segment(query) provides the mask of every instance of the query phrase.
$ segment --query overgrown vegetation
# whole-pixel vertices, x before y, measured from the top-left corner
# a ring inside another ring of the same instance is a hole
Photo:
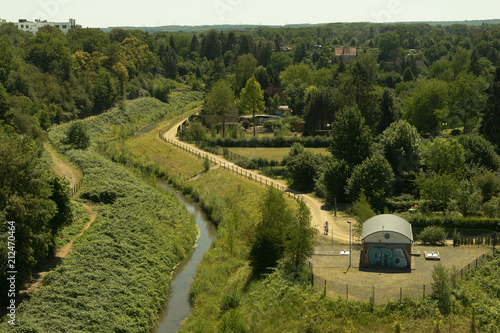
[[[157,324],[158,314],[167,296],[173,268],[189,254],[196,237],[193,219],[175,198],[158,192],[150,187],[121,167],[97,154],[93,149],[75,150],[68,146],[65,139],[68,125],[56,128],[53,134],[55,147],[64,152],[69,161],[85,171],[85,183],[79,193],[80,197],[99,205],[99,216],[88,231],[74,243],[72,254],[43,280],[43,287],[26,302],[21,305],[18,311],[17,329],[21,331],[29,328],[44,331],[62,331],[74,330],[97,331],[120,330],[149,331]],[[146,123],[166,115],[172,118],[186,110],[181,107],[196,99],[196,94],[173,98],[173,105],[157,104],[155,108],[150,108],[152,100],[138,101],[127,106],[129,112],[113,110],[94,119],[86,120],[94,126],[89,131],[92,142],[105,142],[111,139],[122,139],[134,133],[130,128],[139,128]],[[124,126],[111,134],[106,131],[121,122]],[[103,307],[107,309],[105,314],[95,316]],[[57,308],[48,315],[48,308]],[[80,304],[85,304],[85,310],[81,310]]]
[[[69,188],[66,181],[60,177],[51,173],[49,159],[40,143],[28,137],[9,132],[0,127],[0,238],[4,245],[0,250],[0,291],[6,296],[9,284],[7,279],[8,263],[13,264],[17,268],[16,287],[18,288],[31,277],[36,266],[45,259],[54,254],[56,237],[60,230],[72,222],[73,218]],[[12,257],[12,252],[16,252],[14,260],[8,260],[8,256]],[[8,298],[2,296],[1,306]]]
[[[124,169],[92,152],[71,150],[66,153],[70,161],[85,170],[85,181],[80,196],[99,204],[99,215],[95,222],[73,245],[73,253],[43,280],[43,287],[20,307],[16,329],[20,332],[28,329],[41,331],[62,332],[70,330],[93,331],[111,331],[124,330],[140,332],[149,331],[156,325],[158,314],[167,296],[173,268],[189,254],[196,237],[193,219],[177,200],[160,193],[140,181]]]

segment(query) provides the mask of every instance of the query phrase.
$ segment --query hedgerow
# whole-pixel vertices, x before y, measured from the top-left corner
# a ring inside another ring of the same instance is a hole
[[[300,143],[305,147],[325,148],[331,146],[331,138],[326,136],[319,136],[303,137],[296,136],[292,137],[278,137],[246,138],[241,138],[237,139],[229,138],[206,138],[201,144],[202,146],[215,147],[213,146],[234,147],[291,147],[296,142]]]
[[[419,213],[414,214],[405,214],[405,219],[412,224],[412,227],[424,228],[428,226],[440,226],[446,228],[456,228],[479,229],[485,229],[494,230],[498,223],[500,223],[500,219],[498,218],[465,217],[454,215],[426,215]]]

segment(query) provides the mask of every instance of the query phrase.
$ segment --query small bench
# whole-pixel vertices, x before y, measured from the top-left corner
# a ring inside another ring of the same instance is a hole
[[[424,255],[426,260],[440,260],[440,255],[438,251],[435,252],[431,251],[424,251]]]

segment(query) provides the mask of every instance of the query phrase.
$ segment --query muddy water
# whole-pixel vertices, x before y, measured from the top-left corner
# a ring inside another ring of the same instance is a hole
[[[159,333],[172,333],[177,332],[182,322],[190,313],[190,305],[188,300],[189,290],[190,286],[194,279],[197,268],[203,256],[208,250],[216,235],[215,227],[209,222],[199,206],[191,200],[174,190],[163,179],[158,179],[158,185],[167,192],[174,193],[187,209],[194,217],[197,225],[200,231],[200,235],[195,248],[190,258],[176,268],[172,288],[168,302],[160,316],[160,323],[158,327],[154,332]]]

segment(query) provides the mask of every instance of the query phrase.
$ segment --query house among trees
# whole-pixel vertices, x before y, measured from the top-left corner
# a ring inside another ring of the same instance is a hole
[[[335,47],[335,56],[337,57],[341,57],[343,61],[348,61],[355,58],[357,54],[357,52],[356,47],[348,47],[342,46],[344,47]]]
[[[364,267],[377,267],[400,268],[410,269],[411,265],[411,250],[413,241],[413,237],[411,224],[402,218],[391,214],[383,214],[372,217],[363,223],[362,236],[362,242],[363,248],[362,257],[362,263]]]
[[[279,116],[263,114],[258,114],[260,115],[255,115],[255,121],[254,125],[257,126],[262,126],[266,121],[273,120],[278,120],[282,118]],[[241,116],[241,119],[246,119],[252,122],[253,116],[251,115],[244,115],[246,116]]]
[[[284,116],[291,115],[293,111],[288,105],[281,105],[283,106],[279,106],[274,112],[274,114],[280,116]]]
[[[46,20],[35,19],[35,21],[29,21],[26,19],[19,19],[18,23],[14,23],[18,29],[36,34],[40,28],[47,25],[52,26],[58,28],[65,34],[69,31],[77,28],[76,21],[75,19],[70,18],[68,22],[49,22]]]

